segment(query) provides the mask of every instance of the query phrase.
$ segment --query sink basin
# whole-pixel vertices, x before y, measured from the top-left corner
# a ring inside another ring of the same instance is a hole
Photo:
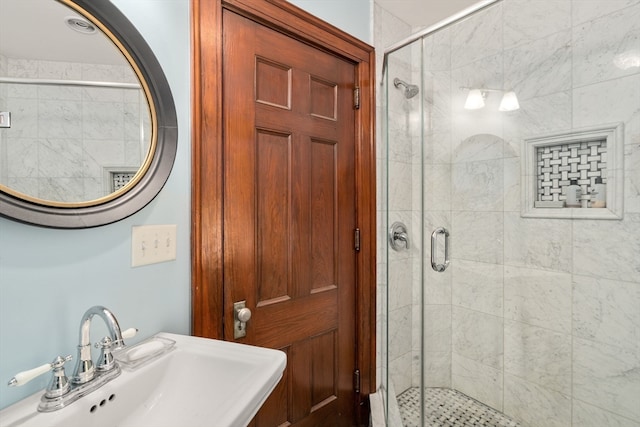
[[[155,359],[137,365],[122,363],[123,369],[120,375],[100,388],[65,407],[54,412],[37,412],[42,391],[0,411],[0,427],[27,426],[136,427],[144,426],[161,427],[189,426],[230,427],[243,427],[248,424],[281,379],[286,363],[286,355],[281,351],[210,339],[165,333],[155,335],[159,340],[175,342],[173,348]],[[138,356],[143,356],[145,345],[131,347],[131,355],[138,351]]]

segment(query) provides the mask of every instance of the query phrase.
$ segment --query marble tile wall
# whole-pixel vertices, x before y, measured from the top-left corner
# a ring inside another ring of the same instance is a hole
[[[149,130],[148,107],[141,91],[109,88],[69,86],[26,85],[2,83],[0,87],[5,94],[5,108],[12,112],[12,128],[0,130],[3,158],[7,160],[0,167],[0,178],[12,188],[29,195],[55,201],[66,200],[78,201],[95,199],[105,195],[105,167],[137,167],[146,155],[148,148]],[[25,78],[58,79],[137,83],[137,78],[129,66],[71,63],[5,58],[3,76]]]
[[[452,77],[460,84],[494,86],[516,90],[522,109],[509,113],[498,113],[488,97],[487,107],[476,114],[452,107],[454,134],[451,169],[453,257],[452,386],[532,426],[579,426],[593,413],[607,425],[640,423],[637,401],[640,396],[640,340],[640,250],[639,237],[637,182],[625,188],[625,215],[622,221],[524,219],[517,213],[519,183],[514,173],[524,137],[561,130],[619,122],[625,125],[627,184],[638,176],[634,154],[639,146],[638,119],[640,112],[640,67],[621,69],[615,65],[616,52],[640,51],[640,1],[605,2],[601,1],[561,0],[534,2],[507,0],[451,28],[453,54],[471,58],[452,65]],[[478,32],[486,45],[484,55],[477,55],[467,37]],[[453,103],[461,97],[452,90]]]
[[[449,28],[435,33],[423,41],[422,82],[423,87],[422,100],[425,106],[424,136],[434,144],[423,144],[423,197],[424,201],[423,218],[423,230],[425,246],[425,257],[431,257],[429,249],[431,234],[435,228],[444,227],[451,231],[454,219],[450,207],[457,201],[451,178],[453,172],[451,163],[452,151],[451,98],[449,94],[451,90],[451,36]],[[430,268],[430,259],[425,259],[423,282],[416,285],[424,291],[424,326],[422,347],[424,366],[424,385],[428,387],[451,387],[452,350],[457,343],[452,341],[451,327],[459,314],[451,310],[451,301],[454,297],[452,285],[453,270],[449,269],[442,273],[437,273]],[[442,249],[438,254],[438,262],[442,264],[444,255]],[[416,370],[416,382],[420,373]]]
[[[378,54],[376,67],[378,76],[376,113],[379,125],[376,131],[377,140],[376,163],[378,173],[377,212],[378,235],[377,244],[378,315],[377,322],[377,386],[384,391],[383,398],[387,399],[386,390],[394,396],[403,392],[413,384],[412,376],[414,328],[412,324],[414,316],[413,297],[414,263],[421,259],[416,253],[416,233],[411,233],[412,250],[407,252],[387,251],[387,226],[396,221],[403,221],[413,232],[413,160],[412,133],[420,130],[409,122],[412,110],[419,102],[407,103],[400,91],[391,86],[388,96],[381,84],[382,56]],[[374,43],[379,52],[394,42],[411,34],[411,27],[376,4],[374,8]],[[411,52],[407,50],[398,54],[388,65],[392,70],[391,79],[397,77],[407,81],[411,81]],[[389,400],[390,414],[398,413],[395,398]],[[386,127],[382,125],[382,118],[388,114],[391,119]],[[387,181],[387,174],[393,177],[388,186],[381,184]],[[387,133],[392,144],[386,145]]]
[[[445,273],[434,273],[424,262],[424,321],[422,361],[415,343],[420,333],[414,331],[414,375],[416,360],[424,364],[426,386],[453,387],[519,420],[525,426],[640,426],[640,226],[640,65],[629,66],[630,57],[640,62],[640,0],[505,0],[424,40],[421,89],[425,143],[422,149],[422,173],[417,174],[415,162],[410,172],[389,170],[390,189],[424,187],[423,231],[427,245],[430,232],[439,225],[450,229],[452,238],[452,264]],[[619,123],[624,123],[624,216],[622,220],[579,220],[524,218],[520,216],[520,155],[524,138],[582,127]],[[490,94],[483,110],[467,111],[462,108],[466,94],[460,86],[480,86],[512,89],[517,93],[521,109],[503,114],[497,109],[501,97]],[[399,135],[408,115],[397,114],[389,121]],[[414,180],[410,186],[392,184],[397,178],[406,183],[410,176]],[[378,242],[385,247],[386,232],[383,228]],[[379,185],[383,187],[387,176],[379,176]],[[409,67],[418,68],[414,58]]]

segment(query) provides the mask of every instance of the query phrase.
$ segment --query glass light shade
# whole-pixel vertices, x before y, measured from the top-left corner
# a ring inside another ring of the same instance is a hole
[[[623,70],[626,70],[633,67],[640,68],[640,50],[629,50],[615,56],[613,60],[615,66]]]
[[[509,91],[504,94],[499,107],[499,111],[513,111],[519,109],[519,103],[516,95],[514,91]]]
[[[464,107],[466,109],[471,110],[483,108],[485,105],[483,92],[479,89],[471,89],[467,97]]]

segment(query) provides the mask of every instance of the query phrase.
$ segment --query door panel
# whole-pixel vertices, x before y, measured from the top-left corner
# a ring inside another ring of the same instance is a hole
[[[266,305],[280,301],[284,298],[288,298],[292,291],[289,287],[288,272],[289,261],[288,257],[289,249],[289,195],[287,190],[289,179],[289,167],[291,147],[291,137],[287,134],[270,132],[257,129],[256,147],[257,155],[257,167],[256,176],[261,184],[257,191],[257,212],[267,213],[257,217],[257,231],[258,237],[257,246],[257,262],[258,272],[257,283],[262,284],[258,288],[257,305]],[[264,260],[263,255],[269,258]]]
[[[224,263],[225,339],[233,339],[233,302],[245,300],[253,315],[247,326],[247,335],[238,342],[280,349],[287,352],[288,365],[283,379],[256,418],[255,426],[353,426],[355,350],[355,268],[356,256],[353,244],[355,224],[355,132],[353,104],[355,69],[353,64],[226,10],[223,15],[224,195]]]

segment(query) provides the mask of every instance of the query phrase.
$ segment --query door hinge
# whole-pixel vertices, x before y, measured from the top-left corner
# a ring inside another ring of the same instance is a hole
[[[360,229],[358,228],[357,227],[354,231],[354,246],[355,250],[359,252],[360,250]]]
[[[359,369],[355,369],[354,374],[354,390],[356,394],[359,394],[360,392],[360,371]]]
[[[357,85],[354,89],[354,109],[360,109],[360,89]]]

